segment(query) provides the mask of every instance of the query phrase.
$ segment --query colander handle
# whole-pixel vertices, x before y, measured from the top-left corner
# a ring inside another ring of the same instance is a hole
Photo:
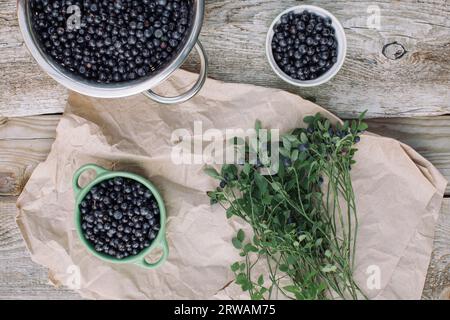
[[[159,103],[164,104],[175,104],[182,103],[187,101],[197,94],[202,88],[206,80],[207,76],[208,62],[206,54],[203,47],[198,40],[194,47],[198,53],[200,58],[200,73],[199,77],[197,81],[191,89],[184,93],[178,96],[172,97],[164,97],[157,94],[151,90],[148,90],[142,93],[149,98]]]

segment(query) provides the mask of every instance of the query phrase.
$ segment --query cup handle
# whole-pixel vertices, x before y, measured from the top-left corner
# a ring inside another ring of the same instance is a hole
[[[165,235],[159,242],[152,250],[152,251],[156,248],[160,247],[162,250],[162,254],[158,261],[154,262],[155,263],[150,263],[145,260],[145,255],[142,259],[135,262],[134,263],[142,267],[149,269],[154,269],[158,267],[165,262],[168,256],[169,252],[169,250],[166,238],[165,239]]]
[[[79,178],[85,171],[89,170],[93,170],[96,172],[97,176],[102,174],[105,173],[109,172],[108,170],[104,169],[104,168],[94,164],[86,164],[79,168],[74,174],[72,183],[75,196],[77,196],[83,189],[84,188],[80,187],[78,182]]]
[[[187,101],[197,94],[202,88],[205,82],[207,77],[208,61],[205,51],[199,40],[194,47],[198,53],[200,58],[200,72],[199,77],[197,81],[191,89],[184,93],[178,96],[172,97],[164,97],[155,93],[154,91],[150,90],[143,92],[144,95],[153,100],[159,103],[164,104],[175,104],[182,103]]]

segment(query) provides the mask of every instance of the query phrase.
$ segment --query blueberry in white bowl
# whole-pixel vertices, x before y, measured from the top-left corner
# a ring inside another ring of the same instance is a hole
[[[267,34],[266,47],[266,53],[271,67],[278,76],[290,84],[303,87],[309,87],[322,84],[334,77],[343,65],[346,54],[346,39],[343,27],[337,19],[329,12],[319,7],[308,5],[302,5],[287,9],[274,20]]]

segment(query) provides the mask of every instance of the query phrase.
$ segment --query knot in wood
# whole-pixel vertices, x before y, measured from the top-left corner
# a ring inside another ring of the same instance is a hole
[[[391,60],[396,60],[402,58],[406,53],[407,52],[403,45],[398,43],[399,42],[391,42],[393,43],[386,44],[383,48],[382,52],[385,57]]]

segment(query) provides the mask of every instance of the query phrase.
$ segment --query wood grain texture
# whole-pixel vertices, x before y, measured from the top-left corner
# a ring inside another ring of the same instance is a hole
[[[450,300],[450,198],[445,198],[435,233],[435,238],[432,256],[423,292],[422,298],[427,299],[439,299]]]
[[[30,257],[15,221],[17,210],[15,203],[16,199],[12,197],[8,198],[0,197],[0,300],[7,299],[79,299],[80,297],[77,293],[65,288],[56,288],[49,283],[48,276],[48,272],[45,268],[33,263]]]
[[[46,116],[37,116],[13,118],[0,118],[0,195],[18,195],[33,170],[38,163],[46,158],[56,133],[55,129],[61,115],[48,115]],[[411,146],[435,165],[450,182],[450,116],[441,116],[440,117],[406,118],[374,119],[367,120],[371,131],[389,137],[395,138]],[[446,194],[450,197],[450,186],[448,186]]]
[[[333,0],[300,1],[296,0],[207,0],[206,13],[201,38],[209,57],[210,65],[209,73],[212,78],[233,82],[241,82],[284,89],[300,95],[315,102],[342,117],[353,117],[367,108],[369,117],[425,116],[450,113],[450,2],[446,0],[361,1]],[[319,5],[335,14],[345,27],[348,40],[348,57],[341,72],[329,83],[316,88],[302,89],[291,86],[278,79],[269,67],[265,57],[265,39],[267,30],[274,18],[287,7],[304,3]],[[16,0],[2,0],[0,4],[0,68],[2,75],[0,79],[0,116],[19,116],[62,112],[67,92],[47,76],[36,66],[23,44],[15,14]],[[367,28],[368,10],[375,5],[380,8],[381,21],[380,30]],[[198,61],[194,58],[187,63],[187,69],[195,70]]]
[[[32,262],[30,258],[14,219],[17,213],[17,209],[15,205],[15,198],[0,198],[0,299],[75,299],[80,298],[78,294],[65,288],[56,288],[49,284],[46,269]],[[450,199],[446,198],[443,206],[436,230],[436,237],[431,261],[423,294],[423,299],[449,299],[450,285]]]
[[[207,13],[201,37],[211,61],[210,74],[213,78],[235,82],[241,82],[280,88],[296,93],[315,102],[342,117],[354,117],[357,113],[367,109],[369,117],[434,115],[449,113],[450,106],[450,2],[445,0],[362,1],[323,0],[311,1],[285,0],[255,0],[239,1],[207,1]],[[342,23],[346,31],[348,43],[348,52],[347,59],[340,73],[329,83],[316,88],[295,88],[278,79],[271,70],[266,60],[264,50],[266,32],[272,21],[280,12],[291,6],[300,4],[315,4],[332,12]],[[381,9],[381,27],[379,31],[367,28],[368,8],[375,5]],[[407,51],[397,59],[383,55],[383,49],[387,44],[399,43]]]
[[[0,118],[0,194],[7,195],[18,195],[37,164],[46,158],[55,137],[55,128],[61,116],[58,115],[16,118]],[[61,299],[78,298],[77,294],[64,289],[56,289],[48,284],[46,271],[41,267],[33,263],[29,257],[14,220],[16,212],[15,203],[15,197],[0,197],[0,299],[18,298]],[[433,162],[450,179],[450,130],[450,116],[414,119],[370,119],[369,123],[371,131],[399,139],[411,145]],[[450,286],[450,199],[446,198],[436,232],[435,246],[423,295],[424,299],[449,298]]]
[[[30,55],[26,48],[19,30],[16,14],[16,0],[2,0],[0,3],[0,108],[0,116],[20,116],[62,112],[64,108],[67,96],[67,91],[56,83],[39,68]]]
[[[446,178],[450,182],[450,116],[441,116],[439,117],[407,118],[377,119],[372,119],[368,121],[370,131],[385,136],[394,138],[407,144],[412,147],[423,156],[434,164]],[[446,191],[446,195],[450,197],[450,185],[448,185]]]
[[[14,118],[0,117],[0,140],[14,140],[37,139],[54,139],[56,135],[56,127],[62,115],[41,115],[39,116],[17,117]]]
[[[56,134],[55,128],[61,116],[54,115],[52,116],[39,116],[19,118],[10,118],[0,117],[0,195],[19,195],[22,189],[35,167],[42,161],[46,159]]]

